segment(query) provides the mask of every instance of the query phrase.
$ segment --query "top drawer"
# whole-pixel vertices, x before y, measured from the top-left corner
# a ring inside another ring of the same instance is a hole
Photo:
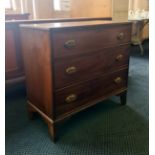
[[[80,29],[76,29],[78,30],[72,29],[70,30],[53,32],[53,42],[54,56],[55,58],[81,54],[100,49],[111,46],[115,46],[121,44],[129,43],[131,40],[131,25],[117,25],[119,26],[103,27],[90,28]]]

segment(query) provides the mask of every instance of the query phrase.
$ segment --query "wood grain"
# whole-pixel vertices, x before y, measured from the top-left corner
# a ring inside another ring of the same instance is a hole
[[[6,40],[6,53],[5,57],[6,67],[6,87],[8,88],[16,86],[14,85],[22,84],[24,85],[25,78],[23,66],[23,61],[21,49],[21,43],[19,25],[22,24],[42,23],[46,23],[63,22],[81,21],[85,21],[102,20],[111,20],[110,16],[105,18],[83,18],[65,19],[51,19],[33,20],[9,20],[5,21]],[[27,17],[27,14],[26,15]]]
[[[130,25],[126,26],[122,25],[117,25],[119,26],[111,26],[105,27],[107,26],[102,27],[102,26],[97,29],[89,28],[91,29],[83,29],[78,31],[72,30],[68,30],[70,31],[65,30],[61,32],[60,31],[53,33],[52,32],[53,37],[54,49],[54,56],[55,58],[69,56],[74,55],[78,55],[82,53],[86,53],[91,50],[98,50],[102,49],[106,47],[120,45],[120,44],[129,43],[131,40],[131,31],[129,31]],[[65,43],[70,40],[75,40],[76,46],[72,48],[69,49],[64,47]],[[124,38],[120,40],[117,38],[120,33],[124,32]]]
[[[7,33],[4,35],[6,35],[5,39],[6,37],[6,47],[5,52],[6,50],[5,58],[6,56],[6,63],[7,61],[5,68],[7,72],[11,70],[15,70],[17,67],[16,52],[15,42],[14,37],[13,31],[9,30],[5,32]]]
[[[44,32],[36,30],[26,31],[23,30],[21,34],[22,42],[22,48],[24,60],[26,77],[27,89],[27,94],[29,101],[33,103],[36,106],[48,116],[52,118],[54,117],[53,114],[53,95],[52,91],[53,87],[52,78],[51,56],[50,43],[49,44],[50,37],[48,32]]]
[[[5,20],[28,20],[29,18],[29,13],[19,14],[21,13],[14,13],[10,14],[9,13],[5,14]]]
[[[122,70],[117,72],[105,75],[106,76],[101,76],[93,80],[88,81],[77,85],[71,86],[66,88],[61,91],[56,92],[55,94],[56,112],[57,116],[58,116],[65,113],[77,108],[78,107],[89,102],[89,101],[93,101],[95,99],[99,98],[103,96],[109,96],[107,95],[114,91],[124,89],[127,87],[127,80],[128,70]],[[78,98],[74,101],[70,103],[66,103],[66,99],[70,94],[75,94],[77,97]],[[119,83],[115,83],[115,79],[117,78],[120,77],[122,81]]]
[[[18,42],[19,38],[19,34],[17,34],[18,30],[17,31],[16,27],[7,27],[5,31],[5,54],[6,52],[5,57],[5,69],[6,75],[5,79],[7,80],[16,78],[21,77],[24,75],[23,72],[23,63],[20,50],[20,44]]]
[[[93,77],[97,77],[103,74],[108,74],[106,73],[112,72],[121,68],[128,66],[129,53],[130,49],[128,45],[123,45],[125,46],[120,46],[113,48],[107,48],[97,51],[90,51],[93,53],[88,53],[84,55],[78,55],[80,56],[75,55],[68,57],[55,59],[54,68],[55,88],[59,89],[72,84],[81,82],[81,81],[93,78]],[[76,72],[71,74],[67,74],[66,70],[70,67],[74,67],[76,68]],[[119,56],[123,56],[120,60],[116,60]],[[83,50],[83,54],[86,51],[81,49],[81,53]]]
[[[51,138],[55,140],[58,134],[56,127],[58,123],[71,116],[108,98],[113,95],[119,95],[123,106],[126,102],[126,96],[128,76],[129,56],[129,46],[131,34],[131,23],[127,22],[108,22],[107,20],[108,25],[103,22],[93,22],[93,26],[91,21],[85,23],[84,21],[79,22],[80,28],[75,26],[76,23],[71,22],[65,23],[60,23],[60,25],[51,28],[51,24],[27,25],[21,25],[21,35],[25,69],[26,76],[27,94],[29,109],[30,109],[29,113],[33,113],[32,109],[39,113],[43,118],[47,124]],[[76,41],[76,47],[74,41],[67,41],[71,39]],[[68,43],[64,46],[65,41]],[[102,24],[99,27],[98,23]],[[40,26],[43,28],[38,28]]]

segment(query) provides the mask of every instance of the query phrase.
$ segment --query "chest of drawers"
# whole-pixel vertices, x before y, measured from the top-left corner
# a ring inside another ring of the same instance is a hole
[[[82,22],[70,22],[45,24],[21,25],[22,51],[23,52],[26,80],[28,107],[29,116],[32,117],[34,112],[38,112],[44,119],[47,123],[50,134],[54,141],[56,137],[56,128],[57,124],[66,118],[71,116],[113,95],[118,95],[120,97],[122,105],[126,103],[127,82],[128,77],[129,57],[131,34],[131,23],[127,22],[99,21],[84,21]]]

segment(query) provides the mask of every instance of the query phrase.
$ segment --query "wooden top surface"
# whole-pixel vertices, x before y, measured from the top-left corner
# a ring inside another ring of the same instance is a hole
[[[79,18],[57,18],[45,19],[25,20],[7,20],[6,19],[5,24],[32,24],[36,23],[34,24],[39,23],[48,23],[52,22],[50,23],[57,22],[66,22],[81,21],[86,21],[101,20],[112,20],[112,17],[99,17],[93,18],[81,17]]]
[[[94,20],[96,21],[88,21],[72,22],[59,22],[51,23],[35,24],[23,24],[19,26],[21,27],[35,29],[41,29],[45,30],[56,29],[71,28],[78,27],[91,27],[95,26],[110,25],[131,24],[131,22],[127,21],[110,21],[106,20],[104,21],[98,20]]]

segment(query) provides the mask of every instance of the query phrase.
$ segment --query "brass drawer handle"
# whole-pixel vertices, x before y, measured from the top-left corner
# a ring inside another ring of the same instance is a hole
[[[69,41],[65,42],[64,47],[68,49],[72,48],[76,46],[76,44],[75,40],[67,40]]]
[[[121,77],[117,77],[114,81],[117,85],[118,84],[122,82],[122,78]]]
[[[121,61],[123,59],[123,55],[121,54],[116,57],[116,61]]]
[[[69,74],[73,74],[77,72],[77,68],[73,66],[70,66],[72,67],[68,67],[66,70],[66,73]]]
[[[77,95],[76,94],[73,94],[69,95],[67,98],[66,96],[65,102],[68,103],[74,102],[77,98]]]
[[[122,40],[124,37],[124,33],[122,32],[120,33],[119,34],[117,37],[118,40]]]

